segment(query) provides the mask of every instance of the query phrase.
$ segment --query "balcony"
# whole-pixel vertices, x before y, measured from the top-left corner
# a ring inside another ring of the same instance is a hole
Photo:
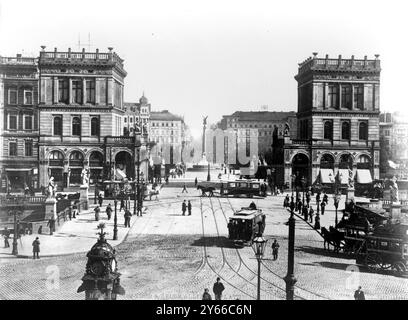
[[[378,59],[378,55],[376,55],[376,59],[372,60],[368,60],[366,55],[363,59],[354,59],[354,55],[349,59],[342,59],[341,55],[335,59],[329,59],[328,55],[326,55],[326,58],[317,58],[317,53],[313,58],[311,57],[299,64],[298,76],[308,71],[312,70],[345,71],[373,71],[380,72],[380,60]]]
[[[22,56],[12,57],[1,57],[0,55],[0,65],[23,65],[36,66],[37,60],[36,58],[20,57]]]
[[[299,139],[293,139],[292,142],[293,145],[302,145],[307,146],[311,145],[311,140]]]

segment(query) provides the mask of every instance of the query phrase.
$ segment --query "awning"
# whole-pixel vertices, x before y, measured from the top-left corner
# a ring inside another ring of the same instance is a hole
[[[348,184],[349,172],[349,170],[347,169],[340,169],[339,168],[338,173],[340,180],[341,184]]]
[[[24,171],[30,171],[34,168],[5,168],[5,171],[21,171],[19,172]]]
[[[370,170],[366,169],[357,169],[357,183],[364,184],[372,183],[372,179],[371,175]]]
[[[335,178],[334,173],[332,169],[320,169],[320,179],[321,183],[333,183],[335,182]]]

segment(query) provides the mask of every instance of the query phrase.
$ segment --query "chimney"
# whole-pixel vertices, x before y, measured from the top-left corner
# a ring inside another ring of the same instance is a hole
[[[43,52],[44,51],[45,51],[46,46],[42,45],[41,47]]]
[[[318,53],[316,52],[311,53],[313,54],[313,59],[315,59],[317,57]]]
[[[21,58],[22,56],[22,54],[16,54],[16,56],[17,58]]]

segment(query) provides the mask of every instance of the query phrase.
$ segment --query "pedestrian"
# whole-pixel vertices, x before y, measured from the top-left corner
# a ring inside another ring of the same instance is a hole
[[[322,201],[321,206],[321,214],[324,215],[325,208],[326,204],[325,201]]]
[[[182,214],[184,217],[187,208],[186,201],[185,199],[182,204]]]
[[[70,222],[72,219],[72,211],[71,206],[68,210],[68,215]]]
[[[94,208],[95,214],[95,221],[99,221],[100,213],[100,207],[97,205],[95,209]]]
[[[40,245],[39,237],[35,237],[37,238],[33,241],[32,245],[33,247],[33,259],[39,259]]]
[[[195,188],[197,186],[198,182],[197,176],[195,179]]]
[[[309,193],[309,191],[306,196],[306,201],[308,209],[310,204],[311,198],[311,197]]]
[[[73,218],[75,219],[77,214],[77,206],[75,202],[72,207]]]
[[[277,260],[278,256],[278,253],[280,245],[279,244],[275,238],[274,241],[272,245],[272,248],[273,260]]]
[[[324,192],[323,201],[324,202],[327,204],[328,204],[328,195],[325,193]]]
[[[106,213],[109,221],[111,219],[111,215],[112,211],[111,204],[109,203],[106,209]]]
[[[101,194],[99,192],[98,198],[98,202],[100,207],[102,207],[103,202],[103,198]]]
[[[7,227],[5,227],[4,230],[4,248],[8,248],[10,247],[9,240],[10,233]]]
[[[48,225],[50,231],[50,235],[53,235],[53,233],[55,230],[55,219],[53,215],[49,220],[47,224],[47,227]]]
[[[130,229],[130,223],[132,214],[131,213],[129,210],[130,209],[125,209],[124,220],[125,218],[124,224],[125,222],[125,227],[129,227]]]
[[[285,208],[289,207],[289,203],[290,199],[289,201],[289,195],[287,194],[284,200],[284,205],[283,203],[284,208]]]
[[[256,204],[252,201],[249,206],[249,209],[254,210],[258,209],[257,208]]]
[[[316,197],[316,203],[318,204],[320,200],[320,192],[317,192]]]
[[[295,209],[295,204],[293,200],[294,200],[292,196],[292,199],[290,203],[290,209],[292,213]]]
[[[308,211],[307,206],[303,206],[302,209],[302,213],[305,221],[309,220],[308,219]]]
[[[319,230],[320,230],[320,214],[318,213],[316,213],[315,222],[314,229]]]
[[[354,296],[355,300],[365,300],[365,296],[363,291],[361,290],[362,288],[360,285],[356,291],[355,290]]]
[[[123,207],[124,211],[126,209],[125,204],[125,202],[123,198],[122,197],[120,204],[120,211],[121,213]]]
[[[223,284],[220,282],[220,278],[218,277],[217,276],[216,283],[214,283],[213,290],[215,296],[215,300],[221,300],[222,296],[222,292],[223,292],[225,288]]]
[[[188,200],[188,207],[187,205],[188,209],[188,215],[191,215],[192,211],[192,206],[190,200]]]
[[[186,192],[187,193],[188,193],[185,182],[183,185],[182,193]]]
[[[299,199],[297,203],[297,209],[299,210],[297,210],[300,214],[302,211],[301,212],[302,208],[303,205],[301,199]]]
[[[205,288],[204,291],[202,298],[202,300],[212,300],[212,298],[209,292],[209,289],[207,288]]]
[[[313,223],[313,221],[314,211],[312,207],[310,207],[309,214],[309,221],[312,225]]]

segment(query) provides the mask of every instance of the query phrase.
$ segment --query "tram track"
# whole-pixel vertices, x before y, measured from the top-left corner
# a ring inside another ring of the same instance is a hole
[[[321,295],[304,288],[297,285],[295,285],[295,288],[299,290],[315,296],[321,298],[330,300],[330,299]],[[285,278],[281,276],[272,270],[265,262],[261,260],[261,263],[265,268],[267,270],[273,275],[278,278],[282,280]],[[229,205],[232,211],[234,211],[234,209],[231,203],[229,198],[226,198]],[[228,220],[226,215],[223,209],[222,209],[225,219],[228,224]],[[297,297],[301,299],[306,300],[305,298],[295,294],[295,297]],[[267,283],[271,283],[269,281],[261,277],[261,279],[267,282]],[[220,199],[218,199],[220,203],[220,207],[222,208],[222,204]],[[248,266],[245,267],[249,268]]]
[[[223,275],[216,271],[209,261],[208,256],[207,246],[205,242],[206,242],[205,230],[204,221],[204,214],[203,205],[201,197],[200,198],[200,209],[202,224],[202,233],[204,241],[204,246],[203,244],[204,250],[205,264],[226,283],[230,286],[236,290],[253,299],[255,299],[255,297],[247,292],[243,291],[243,290],[232,283],[225,277]],[[219,271],[223,270],[222,269],[225,265],[225,255],[223,252],[223,264]]]

